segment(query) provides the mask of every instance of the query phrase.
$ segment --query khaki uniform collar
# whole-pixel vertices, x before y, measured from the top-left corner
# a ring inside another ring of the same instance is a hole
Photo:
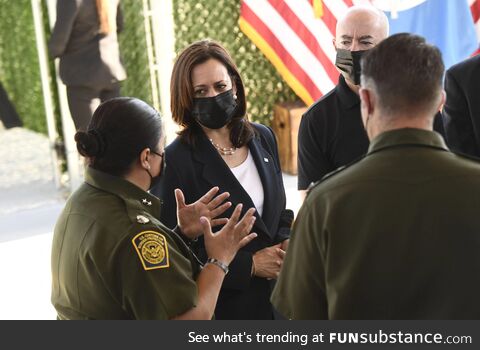
[[[403,146],[415,146],[435,148],[445,151],[450,151],[441,135],[435,132],[422,129],[406,128],[402,129],[391,130],[382,133],[376,137],[371,141],[367,155],[387,148]]]
[[[133,221],[137,221],[137,216],[142,212],[146,212],[158,220],[160,216],[161,200],[155,196],[143,190],[127,180],[120,177],[114,176],[87,166],[85,173],[85,182],[90,185],[101,190],[111,193],[119,197],[125,201],[129,215],[131,216]]]

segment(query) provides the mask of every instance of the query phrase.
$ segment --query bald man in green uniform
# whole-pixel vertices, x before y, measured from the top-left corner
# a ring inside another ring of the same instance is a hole
[[[311,190],[296,220],[288,252],[272,297],[272,302],[279,312],[292,319],[480,319],[480,281],[478,277],[480,266],[480,167],[479,161],[451,153],[440,135],[432,131],[433,118],[445,100],[442,84],[444,68],[439,50],[425,42],[423,38],[408,34],[398,34],[387,39],[369,52],[362,63],[362,88],[360,92],[363,123],[371,142],[367,155],[356,163],[327,176]]]

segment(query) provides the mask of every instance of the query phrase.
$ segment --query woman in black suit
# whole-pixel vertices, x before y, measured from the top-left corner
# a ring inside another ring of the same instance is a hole
[[[232,204],[243,203],[243,211],[256,207],[256,221],[252,230],[258,234],[258,238],[242,249],[230,265],[230,271],[224,281],[215,312],[216,319],[274,319],[274,312],[269,300],[274,281],[278,275],[288,243],[294,212],[285,209],[286,200],[275,137],[271,129],[262,125],[249,122],[246,116],[246,104],[244,86],[238,70],[227,51],[219,44],[210,40],[203,40],[189,45],[178,57],[173,69],[171,83],[171,103],[173,120],[182,127],[177,139],[165,149],[166,159],[165,175],[153,192],[163,199],[161,221],[173,228],[176,224],[176,207],[197,199],[214,185],[229,193]],[[202,238],[189,244],[203,262],[207,259]],[[186,196],[175,195],[175,189],[181,189]],[[223,214],[228,217],[231,213],[231,208]]]

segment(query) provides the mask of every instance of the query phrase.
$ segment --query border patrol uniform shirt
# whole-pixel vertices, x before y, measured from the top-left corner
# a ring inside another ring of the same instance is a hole
[[[449,152],[441,136],[434,132],[416,129],[402,129],[383,133],[374,139],[365,158],[347,168],[327,177],[312,189],[299,213],[293,229],[290,245],[278,280],[272,296],[272,302],[279,312],[292,319],[480,319],[480,214],[480,162]]]
[[[197,288],[195,279],[199,271],[199,266],[196,259],[179,236],[158,221],[161,203],[158,198],[144,191],[128,181],[119,177],[112,176],[89,167],[86,171],[85,183],[70,197],[55,227],[52,250],[52,301],[60,319],[169,319],[187,311],[197,304]]]
[[[350,163],[365,154],[368,149],[369,141],[363,125],[360,108],[360,98],[347,85],[344,78],[340,76],[338,85],[333,90],[311,106],[303,116],[299,127],[298,144],[298,190],[306,190],[314,182],[318,181],[325,175],[340,167]]]

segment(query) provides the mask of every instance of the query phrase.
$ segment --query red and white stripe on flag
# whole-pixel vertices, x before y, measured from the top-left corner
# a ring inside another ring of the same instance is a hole
[[[480,0],[468,0],[474,21],[478,38],[479,38],[480,41]],[[480,48],[477,52],[477,54],[480,54]]]
[[[239,23],[241,29],[265,55],[277,69],[283,78],[300,98],[308,105],[312,103],[334,87],[338,79],[338,73],[334,65],[336,52],[332,41],[336,23],[336,18],[351,5],[351,0],[323,0],[321,4],[323,12],[322,18],[316,18],[314,3],[319,0],[242,0],[241,15]]]
[[[365,0],[243,0],[241,5],[240,28],[255,45],[260,49],[276,68],[282,77],[293,90],[308,106],[333,88],[338,80],[338,73],[334,65],[336,52],[332,41],[334,37],[337,20],[352,4],[365,2]],[[470,5],[480,39],[480,0],[468,0]]]

